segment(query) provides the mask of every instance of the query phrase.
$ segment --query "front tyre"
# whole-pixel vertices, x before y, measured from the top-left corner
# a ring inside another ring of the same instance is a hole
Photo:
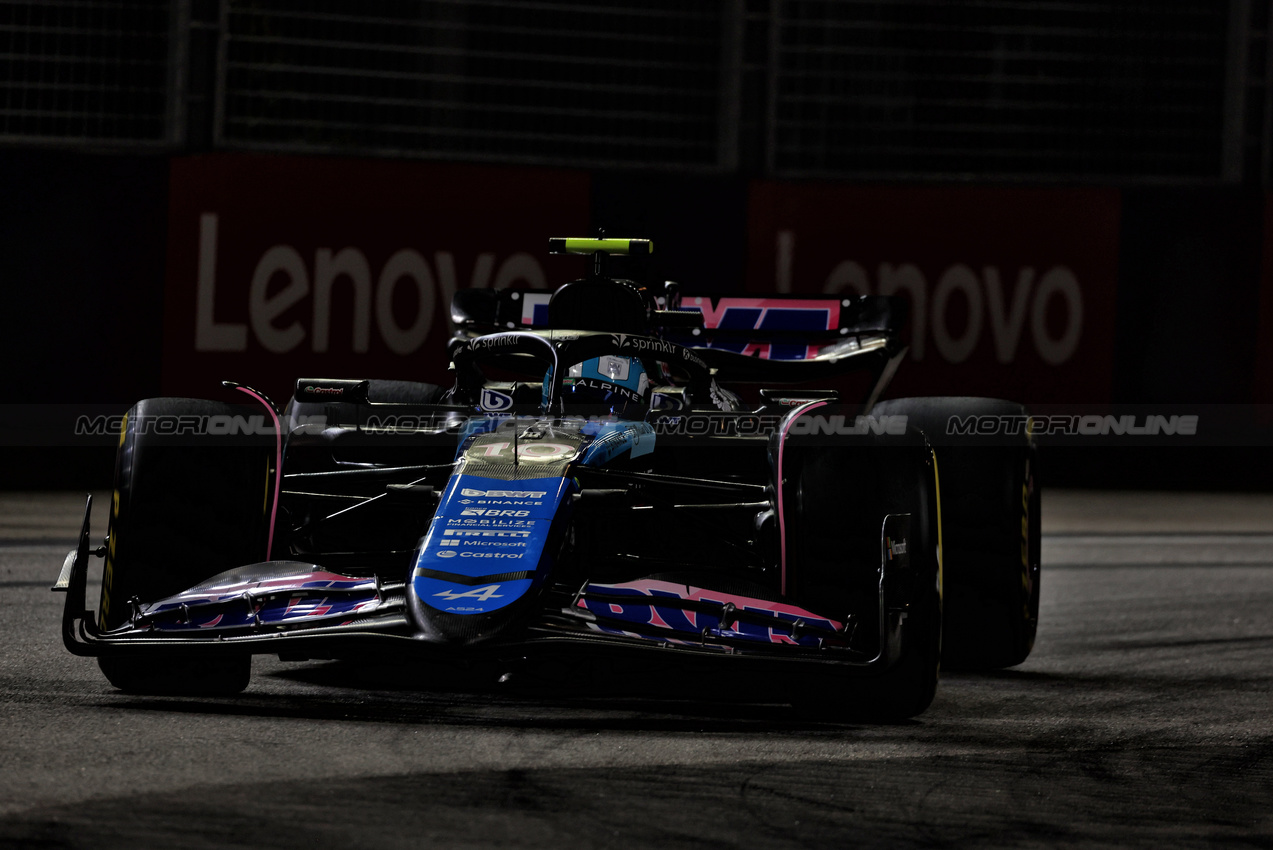
[[[106,632],[126,626],[137,607],[178,593],[228,569],[268,559],[267,544],[275,445],[272,419],[259,408],[192,399],[164,398],[140,401],[126,416],[118,451],[98,625]],[[101,656],[98,664],[111,683],[125,691],[141,693],[230,693],[247,686],[248,656],[171,657],[157,652],[131,656]]]
[[[942,608],[937,486],[932,451],[918,433],[831,440],[823,436],[789,439],[784,464],[784,492],[795,508],[786,535],[791,598],[801,605],[833,617],[854,613],[856,648],[878,652],[883,645],[900,645],[900,655],[881,673],[858,675],[832,668],[798,690],[797,707],[829,719],[902,720],[925,712],[935,697],[940,669]],[[906,558],[891,559],[890,548],[900,542],[894,532],[905,521]],[[884,622],[880,622],[881,570],[884,575]]]
[[[952,669],[993,670],[1022,664],[1033,648],[1038,628],[1040,581],[1040,502],[1037,450],[1024,427],[1028,412],[1019,404],[993,399],[952,397],[894,399],[876,404],[872,416],[906,416],[908,425],[922,430],[936,449],[942,490],[944,579],[946,592],[943,662]],[[1015,425],[994,436],[973,434],[970,424],[986,419]]]

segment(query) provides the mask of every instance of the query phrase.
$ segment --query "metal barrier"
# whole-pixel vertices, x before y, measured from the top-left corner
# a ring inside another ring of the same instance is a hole
[[[164,145],[170,143],[172,81],[170,4],[161,0],[6,0],[0,3],[0,141],[81,145]]]
[[[175,151],[221,149],[388,156],[591,167],[632,167],[829,178],[1231,183],[1269,180],[1273,77],[1270,0],[1165,0],[1135,4],[1109,0],[718,0],[690,3],[674,0],[409,0],[370,4],[349,0],[87,0],[0,0],[0,142],[110,148],[156,146]]]
[[[559,164],[612,165],[645,162],[672,167],[713,167],[719,164],[721,13],[719,5],[653,0],[600,4],[576,1],[437,0],[415,4],[323,3],[324,11],[298,13],[284,0],[229,4],[220,143],[239,148],[367,153]]]
[[[783,0],[774,4],[769,171],[790,175],[1042,179],[1070,178],[1219,177],[1229,13],[1224,4],[1211,2],[1130,4],[986,0],[952,3],[931,0],[861,1]]]

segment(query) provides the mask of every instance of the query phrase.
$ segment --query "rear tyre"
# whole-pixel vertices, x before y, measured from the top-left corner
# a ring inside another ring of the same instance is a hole
[[[1023,423],[1027,412],[1021,405],[996,399],[938,397],[891,400],[875,405],[872,415],[907,415],[909,425],[925,432],[937,452],[942,501],[945,608],[942,661],[951,669],[989,670],[1015,666],[1026,659],[1034,646],[1038,623],[1040,580],[1040,490],[1036,447],[1024,431],[993,436],[948,434],[953,417],[966,423],[973,416],[994,417],[1003,422]]]
[[[937,491],[931,451],[917,431],[905,435],[861,438],[801,446],[799,440],[789,440],[784,466],[788,504],[796,507],[787,530],[789,597],[808,609],[839,618],[852,611],[858,616],[854,644],[878,650],[880,639],[879,597],[885,516],[909,514],[906,567],[887,570],[886,618],[904,612],[900,633],[901,655],[884,673],[862,677],[835,670],[799,688],[796,706],[809,713],[830,719],[902,720],[923,713],[934,699],[940,671],[942,606],[938,545]]]
[[[99,618],[101,629],[110,630],[126,625],[136,607],[178,593],[230,568],[267,559],[267,538],[275,444],[272,419],[258,408],[191,399],[160,398],[141,401],[128,412],[118,450]],[[247,656],[235,658],[208,657],[176,659],[153,653],[137,657],[101,657],[98,663],[108,679],[120,689],[142,693],[234,693],[246,687]]]

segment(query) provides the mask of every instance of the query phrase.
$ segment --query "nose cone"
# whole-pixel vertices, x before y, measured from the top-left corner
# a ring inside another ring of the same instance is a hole
[[[409,610],[422,639],[464,646],[491,640],[532,614],[565,528],[565,518],[558,515],[573,485],[565,476],[511,481],[463,474],[454,476],[442,496],[438,510],[417,551],[408,589]]]

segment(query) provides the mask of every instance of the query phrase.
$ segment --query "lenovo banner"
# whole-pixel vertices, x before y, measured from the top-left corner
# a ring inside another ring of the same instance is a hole
[[[163,392],[206,397],[223,379],[259,386],[283,404],[296,377],[371,377],[444,382],[450,296],[462,287],[545,286],[580,274],[569,258],[550,258],[546,249],[549,236],[586,235],[589,224],[589,176],[584,172],[387,161],[241,155],[214,155],[175,159],[172,164],[164,316]]]
[[[752,185],[749,202],[748,290],[755,292],[901,295],[910,301],[909,359],[896,376],[889,395],[920,394],[987,395],[1029,402],[1107,402],[1112,388],[1120,204],[1117,190],[948,187],[887,187],[759,182]]]

